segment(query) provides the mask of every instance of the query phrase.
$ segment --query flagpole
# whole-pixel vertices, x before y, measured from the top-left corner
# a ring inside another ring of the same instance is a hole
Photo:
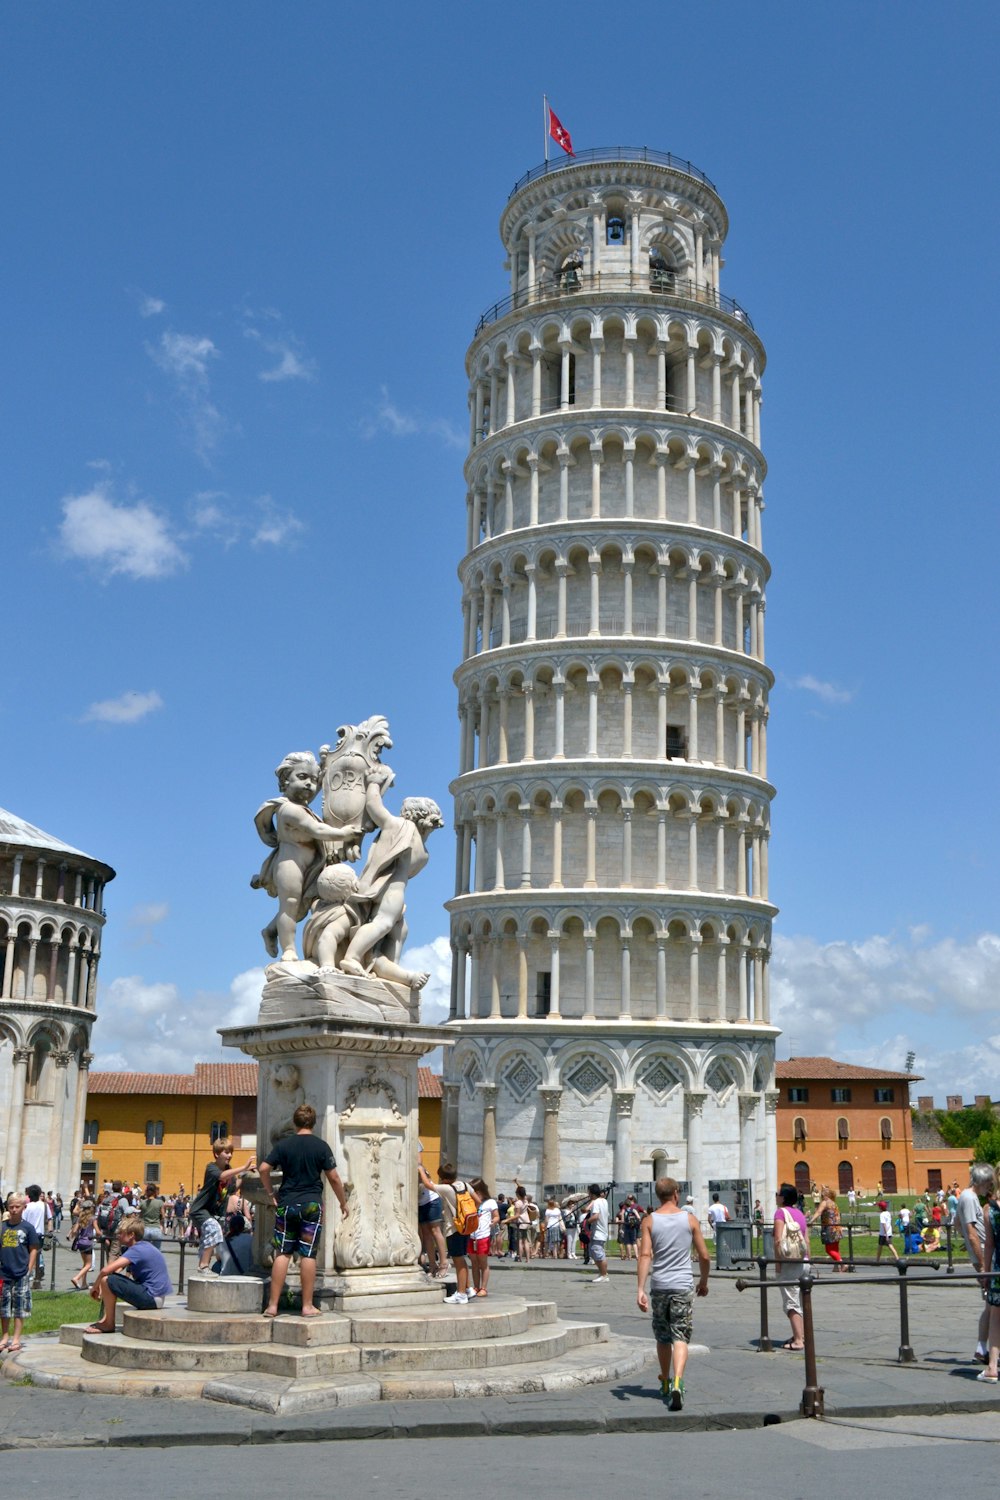
[[[548,158],[548,140],[549,134],[547,97],[543,92],[543,142],[544,160],[547,164]]]

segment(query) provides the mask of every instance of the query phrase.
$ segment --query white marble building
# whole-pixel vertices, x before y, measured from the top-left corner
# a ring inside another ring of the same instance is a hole
[[[500,220],[511,293],[482,316],[467,357],[470,421],[462,660],[456,672],[461,728],[460,770],[453,784],[457,838],[456,895],[449,904],[454,961],[450,1026],[459,1038],[445,1055],[443,1145],[465,1171],[481,1167],[489,1184],[566,1182],[647,1180],[662,1170],[689,1181],[701,1205],[710,1179],[750,1178],[755,1197],[773,1192],[775,1172],[774,1028],[769,1022],[768,977],[771,925],[767,857],[772,789],[767,777],[768,694],[773,678],[764,658],[765,559],[760,404],[765,352],[746,312],[719,288],[727,214],[715,187],[691,164],[654,151],[609,149],[545,163],[515,185]]]
[[[116,871],[0,808],[0,1127],[0,1181],[3,1193],[32,1182],[67,1195],[79,1183],[84,1138],[91,1031],[94,1021],[100,938],[104,924],[103,891]]]

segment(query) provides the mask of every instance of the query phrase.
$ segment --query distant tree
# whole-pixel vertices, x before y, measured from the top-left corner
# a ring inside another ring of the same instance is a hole
[[[992,1136],[1000,1130],[996,1117],[991,1110],[972,1108],[959,1111],[936,1110],[933,1117],[946,1143],[950,1146],[975,1148],[978,1155],[980,1137]],[[983,1160],[995,1162],[999,1159],[997,1154],[982,1156]]]

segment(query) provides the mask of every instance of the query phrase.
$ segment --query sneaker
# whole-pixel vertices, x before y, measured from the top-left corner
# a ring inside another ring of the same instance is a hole
[[[683,1379],[678,1379],[670,1382],[671,1387],[669,1395],[669,1408],[673,1411],[679,1411],[683,1408],[684,1392],[684,1383]]]
[[[593,1277],[590,1284],[604,1284],[609,1282],[609,1277],[608,1275]]]
[[[443,1299],[445,1303],[463,1305],[468,1303],[469,1299],[467,1293],[457,1291]]]

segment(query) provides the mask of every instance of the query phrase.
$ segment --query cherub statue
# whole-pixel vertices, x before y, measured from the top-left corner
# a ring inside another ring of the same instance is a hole
[[[407,882],[423,869],[428,859],[426,840],[434,829],[444,826],[440,809],[432,799],[415,797],[404,799],[399,817],[392,814],[383,806],[377,777],[373,776],[366,786],[365,811],[380,832],[369,852],[358,883],[357,902],[368,904],[368,917],[352,935],[338,968],[344,973],[362,977],[367,973],[417,989],[424,987],[430,975],[407,971],[397,963],[408,933],[405,921],[405,890]]]
[[[346,862],[327,866],[319,875],[316,882],[317,899],[303,930],[303,955],[321,968],[337,968],[352,934],[361,925],[357,903],[358,879],[353,869]]]
[[[275,771],[281,795],[264,803],[254,818],[258,834],[271,849],[258,874],[251,878],[251,887],[264,889],[280,903],[277,915],[261,932],[268,953],[285,961],[296,960],[295,935],[297,924],[305,915],[316,896],[316,881],[326,862],[327,852],[339,849],[343,843],[343,831],[325,824],[309,807],[319,788],[320,768],[312,752],[294,752],[287,755]]]

